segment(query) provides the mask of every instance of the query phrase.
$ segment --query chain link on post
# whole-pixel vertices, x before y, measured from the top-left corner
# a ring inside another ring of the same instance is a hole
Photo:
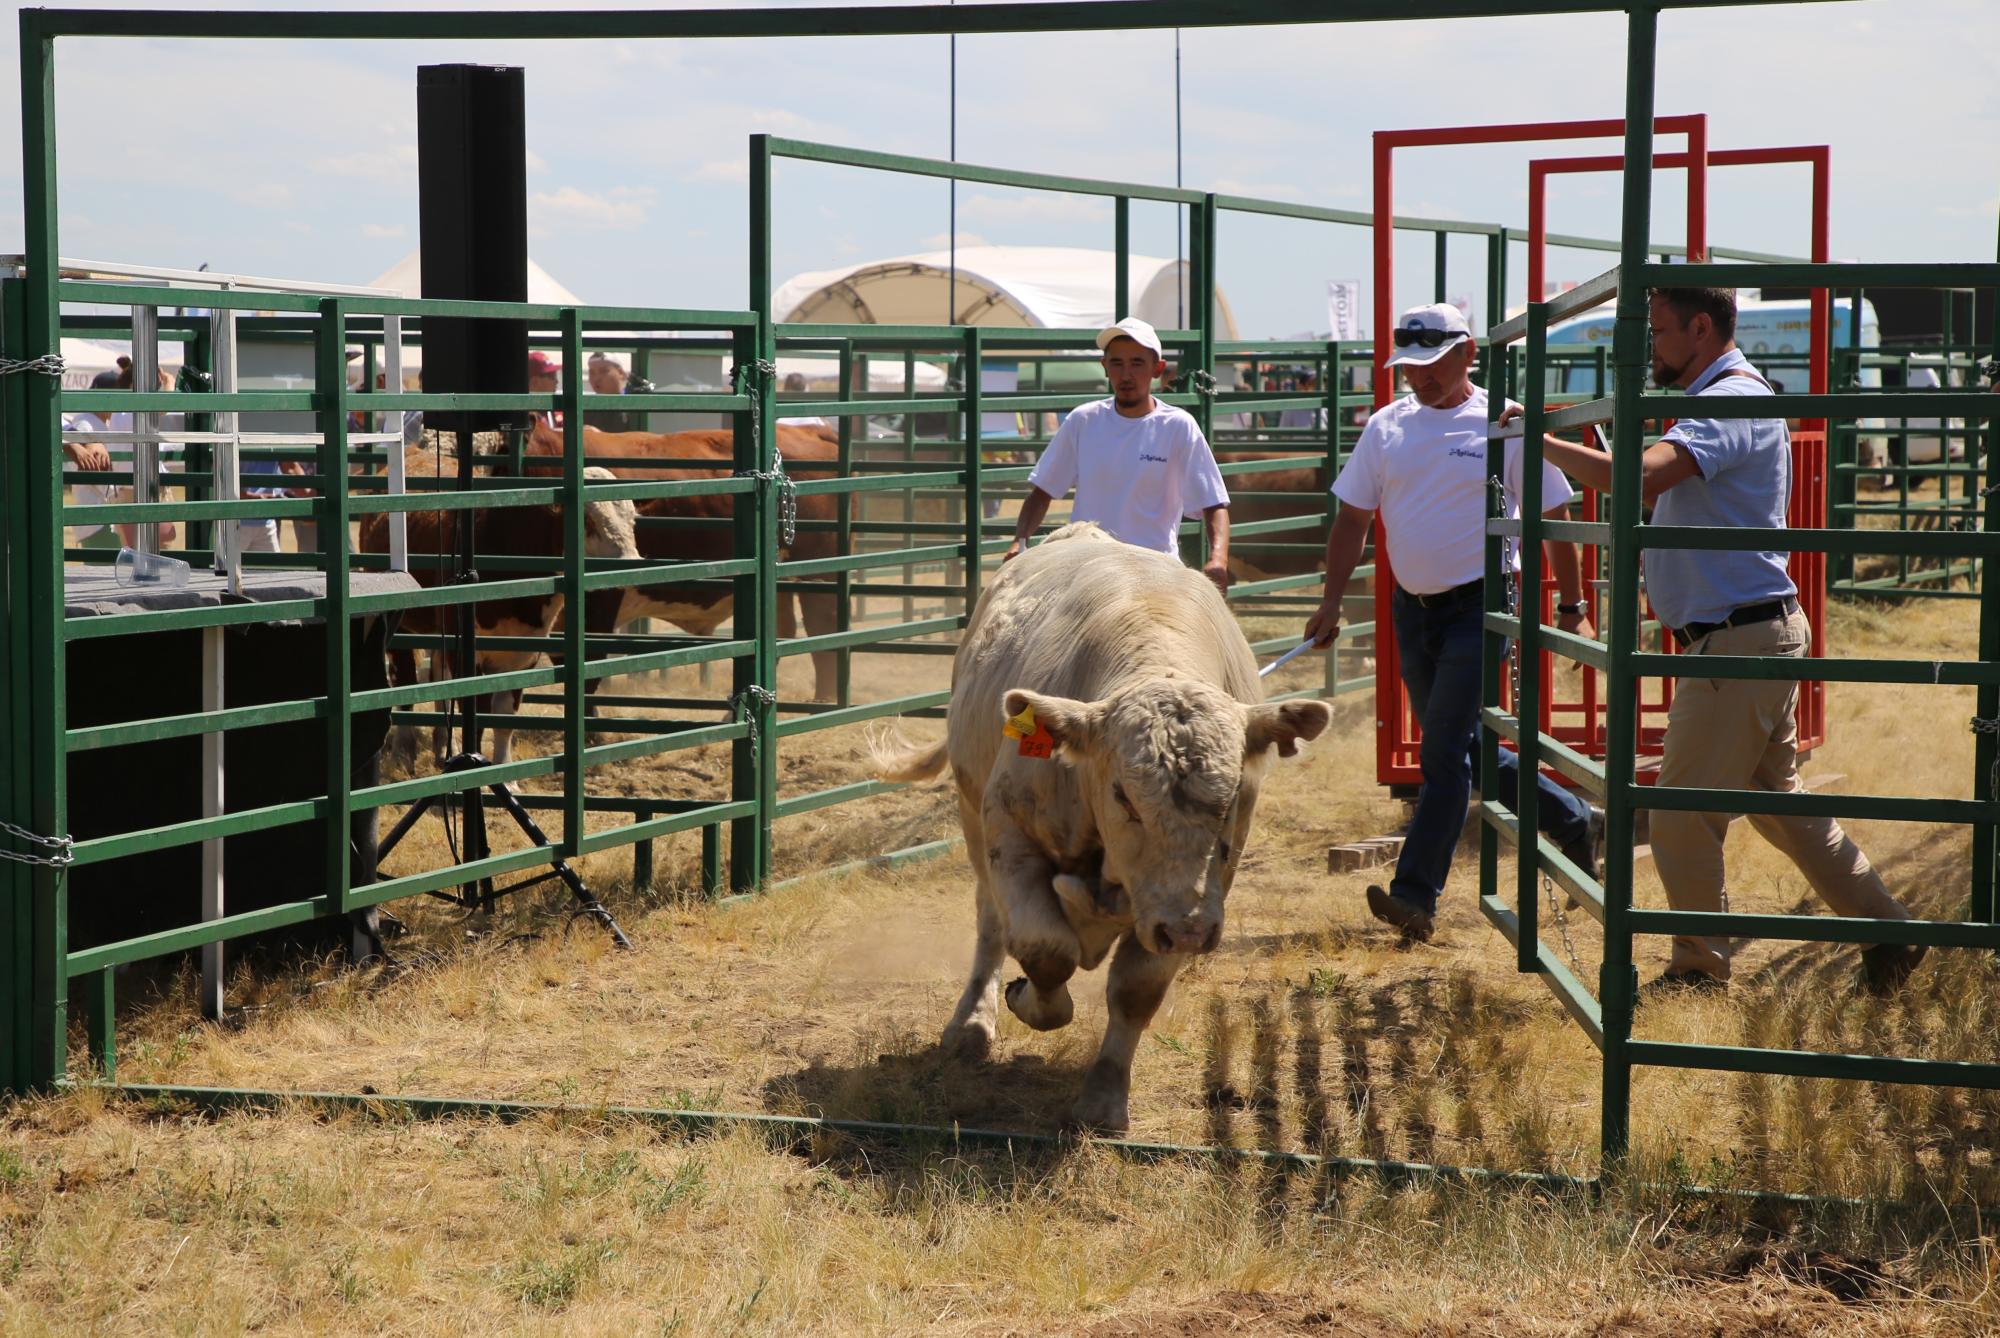
[[[1214,375],[1205,369],[1196,368],[1190,370],[1187,377],[1189,388],[1192,392],[1205,398],[1212,399],[1217,395],[1219,383]]]
[[[737,471],[734,476],[750,478],[776,487],[781,547],[790,548],[796,539],[797,523],[797,485],[785,472],[781,451],[775,451],[773,471],[747,470]],[[757,436],[761,430],[761,396],[757,395],[754,388],[759,380],[776,376],[776,365],[768,359],[759,359],[752,362],[732,365],[730,376],[736,394],[749,394],[752,435]]]
[[[23,360],[0,358],[0,375],[10,375],[20,373],[38,373],[46,375],[59,376],[67,369],[64,359],[59,354],[47,354],[33,359]]]
[[[1969,729],[1976,735],[2000,735],[2000,719],[1973,717],[1969,721]],[[2000,799],[2000,756],[1997,756],[1990,769],[1988,799]]]
[[[0,860],[40,867],[63,869],[74,863],[73,841],[69,836],[45,837],[4,820],[0,820],[0,831],[29,845],[54,852],[48,856],[0,849]]]
[[[732,720],[748,724],[748,740],[754,748],[760,740],[758,721],[759,711],[763,709],[775,709],[779,699],[774,691],[760,685],[750,685],[731,695],[728,701]]]

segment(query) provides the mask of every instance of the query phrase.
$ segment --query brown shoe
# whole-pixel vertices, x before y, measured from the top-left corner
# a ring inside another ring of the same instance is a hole
[[[1878,944],[1862,950],[1861,957],[1863,988],[1877,996],[1887,996],[1898,992],[1927,953],[1927,947],[1920,945]]]
[[[1417,906],[1405,898],[1391,893],[1378,885],[1369,885],[1366,890],[1366,898],[1369,909],[1375,918],[1398,929],[1405,943],[1423,943],[1431,940],[1434,930],[1433,914]]]

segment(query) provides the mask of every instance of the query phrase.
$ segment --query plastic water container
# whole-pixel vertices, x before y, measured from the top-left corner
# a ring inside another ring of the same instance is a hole
[[[126,547],[120,549],[115,566],[115,580],[124,586],[182,587],[189,583],[192,568],[187,562],[161,554],[148,554]]]

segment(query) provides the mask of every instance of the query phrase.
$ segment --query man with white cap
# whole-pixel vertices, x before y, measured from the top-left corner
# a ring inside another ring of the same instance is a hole
[[[1075,490],[1071,521],[1094,521],[1123,542],[1176,555],[1181,518],[1202,516],[1209,541],[1204,573],[1220,588],[1228,587],[1228,494],[1207,441],[1191,414],[1156,400],[1151,389],[1165,367],[1162,343],[1151,324],[1129,317],[1101,331],[1096,338],[1113,397],[1078,408],[1066,417],[1030,475],[1031,490],[1020,509],[1015,537],[1002,561],[1022,553],[1055,499]]]
[[[1481,703],[1484,547],[1488,481],[1488,404],[1486,391],[1469,380],[1476,349],[1465,316],[1452,305],[1440,303],[1412,308],[1398,320],[1389,367],[1400,368],[1412,392],[1373,414],[1331,490],[1342,504],[1328,538],[1324,600],[1306,624],[1306,637],[1330,645],[1340,624],[1346,587],[1378,512],[1395,579],[1393,626],[1401,675],[1422,731],[1420,762],[1423,781],[1391,885],[1367,887],[1368,906],[1375,917],[1399,929],[1405,942],[1427,942],[1467,812]],[[1537,774],[1539,823],[1568,858],[1594,876],[1601,817],[1548,777]],[[1559,628],[1588,637],[1594,635],[1587,621],[1577,549],[1570,543],[1546,545],[1560,593]],[[1542,475],[1543,506],[1549,518],[1563,518],[1573,492],[1559,470],[1545,464]],[[1522,466],[1519,440],[1506,444],[1503,483],[1509,514],[1518,516]],[[1501,749],[1501,788],[1509,803],[1517,792],[1518,766],[1513,753]]]

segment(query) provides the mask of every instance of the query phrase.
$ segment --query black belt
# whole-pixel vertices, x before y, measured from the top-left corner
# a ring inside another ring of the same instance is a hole
[[[1433,608],[1455,604],[1468,598],[1479,596],[1483,590],[1483,577],[1470,581],[1443,591],[1430,594],[1418,594],[1398,586],[1399,592],[1422,607]]]
[[[1723,629],[1787,617],[1798,611],[1799,606],[1795,597],[1787,596],[1783,598],[1736,608],[1721,622],[1693,623],[1681,628],[1671,630],[1676,645],[1684,649],[1700,638]]]

